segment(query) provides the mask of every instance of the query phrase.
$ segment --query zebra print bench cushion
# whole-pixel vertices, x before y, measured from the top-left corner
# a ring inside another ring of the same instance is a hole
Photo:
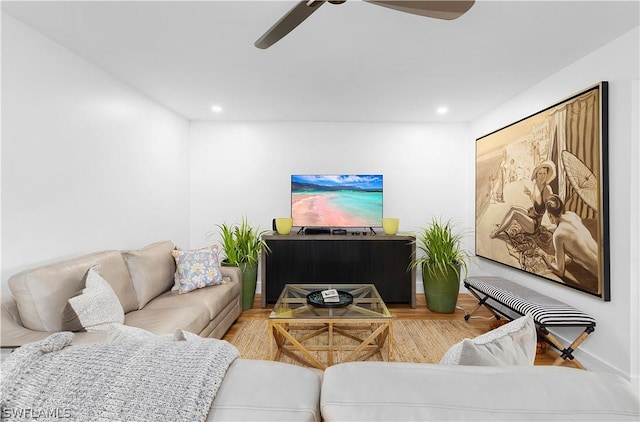
[[[465,279],[465,284],[497,301],[522,315],[530,314],[535,322],[543,326],[586,326],[591,325],[595,326],[596,322],[591,316],[564,303],[541,294],[521,285],[499,277],[469,277]]]

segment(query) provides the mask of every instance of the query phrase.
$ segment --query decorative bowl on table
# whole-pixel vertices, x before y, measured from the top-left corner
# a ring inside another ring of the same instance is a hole
[[[344,307],[349,305],[353,303],[353,295],[347,292],[341,290],[337,290],[338,296],[338,301],[335,302],[331,301],[325,301],[322,294],[322,290],[318,290],[307,294],[307,303],[314,306],[329,308],[336,307]]]

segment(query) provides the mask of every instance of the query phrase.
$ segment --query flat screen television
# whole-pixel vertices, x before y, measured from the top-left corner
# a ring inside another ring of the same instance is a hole
[[[291,214],[294,226],[305,227],[337,227],[344,228],[357,227],[361,228],[381,226],[383,214],[383,175],[344,175],[336,174],[334,175],[291,175]]]

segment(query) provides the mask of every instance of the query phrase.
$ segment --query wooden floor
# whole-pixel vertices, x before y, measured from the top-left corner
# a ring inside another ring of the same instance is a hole
[[[412,309],[409,305],[387,305],[390,311],[395,319],[439,319],[464,320],[465,310],[470,311],[476,307],[477,301],[473,296],[461,292],[457,304],[458,309],[452,314],[441,314],[432,312],[427,309],[424,294],[417,294],[416,299],[416,308]],[[261,308],[260,301],[260,294],[256,294],[252,309],[243,312],[237,323],[233,325],[225,335],[223,339],[229,341],[233,338],[237,331],[238,327],[242,321],[257,319],[268,319],[272,306],[268,304],[266,308]],[[474,314],[470,319],[468,323],[483,332],[489,331],[491,322],[495,320],[487,309],[483,307]],[[535,365],[551,365],[559,355],[556,351],[550,349],[544,354],[536,356]],[[570,362],[566,362],[565,366],[575,366]]]

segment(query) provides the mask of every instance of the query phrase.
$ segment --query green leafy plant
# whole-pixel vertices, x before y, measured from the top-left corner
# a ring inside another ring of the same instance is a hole
[[[242,264],[252,264],[257,263],[261,252],[264,249],[267,253],[271,251],[262,238],[263,231],[259,231],[258,227],[252,227],[249,222],[245,215],[240,224],[234,224],[230,225],[226,223],[217,225],[219,232],[223,249],[226,257],[226,262],[231,265],[239,266]]]
[[[438,219],[433,218],[429,225],[421,230],[416,236],[416,240],[414,242],[417,246],[418,250],[422,252],[423,256],[414,258],[409,266],[410,270],[420,265],[424,272],[443,275],[450,271],[455,271],[459,278],[461,269],[466,276],[467,270],[467,261],[469,256],[468,252],[463,249],[461,245],[465,233],[454,233],[454,225],[451,220],[444,222]]]

